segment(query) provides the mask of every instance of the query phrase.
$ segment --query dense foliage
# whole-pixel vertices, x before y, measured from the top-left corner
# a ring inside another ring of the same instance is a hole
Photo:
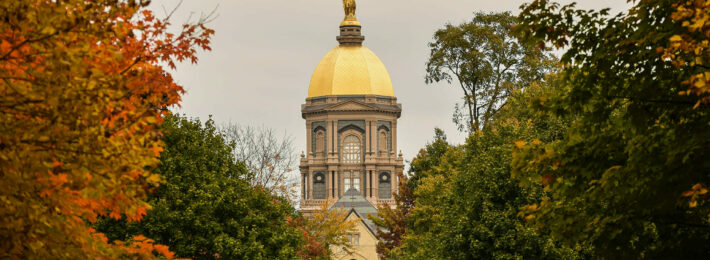
[[[158,129],[166,108],[179,102],[182,89],[161,64],[173,66],[175,61],[188,60],[195,62],[197,49],[207,49],[212,31],[201,24],[187,24],[167,34],[168,22],[155,17],[146,7],[148,1],[14,0],[0,2],[0,259],[92,259],[106,257],[152,257],[153,249],[166,256],[172,255],[165,246],[154,247],[151,240],[139,235],[132,239],[133,244],[109,244],[103,236],[88,227],[101,216],[139,220],[151,206],[145,201],[147,191],[160,182],[160,177],[151,171],[157,164],[162,145]]]
[[[565,247],[547,235],[525,225],[525,220],[518,215],[520,208],[542,197],[544,192],[541,187],[521,187],[518,181],[510,178],[512,155],[511,151],[515,141],[520,139],[540,141],[557,139],[565,129],[566,121],[530,112],[527,105],[531,95],[542,95],[543,89],[534,85],[524,93],[514,94],[509,101],[512,105],[502,112],[491,127],[471,135],[464,145],[452,147],[439,145],[442,141],[440,137],[412,162],[416,171],[413,176],[420,176],[414,185],[414,205],[409,212],[407,229],[401,247],[393,252],[401,258],[412,259],[507,259],[525,258],[570,259],[580,258],[581,246]],[[409,178],[413,181],[418,178]]]
[[[537,203],[525,208],[526,217],[540,229],[551,232],[558,241],[592,243],[594,256],[605,258],[681,258],[706,257],[710,251],[710,224],[708,220],[710,205],[700,198],[707,198],[707,191],[702,185],[710,182],[710,111],[706,101],[707,93],[702,77],[708,75],[708,48],[708,21],[708,1],[635,1],[635,6],[625,14],[609,17],[605,11],[581,10],[540,0],[525,5],[521,14],[522,26],[518,29],[532,40],[568,48],[563,57],[562,89],[544,99],[539,109],[564,117],[575,116],[574,122],[560,140],[547,143],[518,143],[513,162],[514,170],[519,179],[534,186],[543,184],[551,193]],[[688,43],[696,47],[689,51]]]
[[[523,41],[542,49],[552,46],[567,49],[561,60],[562,71],[551,80],[527,82],[522,92],[516,93],[482,130],[471,134],[464,145],[453,147],[437,157],[434,164],[419,168],[410,179],[412,207],[399,202],[396,211],[384,211],[378,224],[383,227],[406,227],[404,234],[379,233],[383,255],[396,258],[468,259],[489,258],[546,258],[561,259],[586,258],[619,259],[704,257],[710,252],[710,194],[706,186],[710,181],[710,111],[708,103],[710,16],[710,2],[703,0],[682,2],[640,0],[626,13],[610,17],[606,11],[578,10],[572,5],[563,6],[543,0],[538,0],[523,6],[516,29]],[[477,67],[478,61],[470,59],[457,64],[458,68]],[[461,28],[447,27],[451,33]],[[473,77],[476,71],[471,69],[467,75]]]
[[[160,158],[161,164],[155,171],[165,179],[156,192],[150,195],[148,201],[153,207],[141,221],[132,223],[107,219],[99,223],[97,229],[105,232],[110,239],[124,239],[136,234],[143,234],[169,246],[180,257],[199,259],[225,258],[230,259],[285,259],[294,258],[302,243],[301,234],[293,227],[287,224],[287,220],[296,217],[295,210],[285,199],[273,196],[268,190],[249,184],[250,175],[243,163],[236,161],[233,156],[233,149],[217,131],[211,119],[203,124],[199,121],[177,116],[168,116],[163,125],[165,149]]]
[[[413,192],[420,180],[430,173],[433,167],[436,167],[445,153],[452,147],[447,143],[445,134],[442,130],[437,128],[435,131],[434,141],[426,145],[426,147],[420,151],[410,164],[409,171],[409,176],[399,176],[398,193],[394,194],[395,207],[394,209],[387,203],[378,206],[378,215],[369,217],[376,226],[376,236],[378,239],[377,249],[378,255],[383,257],[396,258],[402,255],[400,248],[410,222],[409,212],[414,206],[415,199]]]

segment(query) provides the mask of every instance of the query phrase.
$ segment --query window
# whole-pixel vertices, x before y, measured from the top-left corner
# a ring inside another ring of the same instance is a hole
[[[316,156],[323,155],[324,151],[325,137],[324,131],[320,130],[318,130],[315,136],[316,140],[315,139],[316,147],[315,152]]]
[[[324,173],[320,172],[318,172],[314,174],[313,185],[313,198],[316,199],[325,199],[326,195],[325,182],[325,177]]]
[[[359,244],[359,233],[356,233],[352,234],[348,234],[347,237],[350,244],[354,246],[358,246]]]
[[[380,154],[387,154],[389,150],[388,147],[388,140],[387,131],[383,129],[379,131],[378,144]]]
[[[345,137],[343,141],[343,145],[342,160],[343,163],[348,163],[352,164],[361,163],[361,147],[360,138],[354,135],[350,135]]]
[[[379,182],[379,198],[386,199],[388,199],[392,197],[391,182],[390,174],[387,172],[382,172],[380,173]]]
[[[345,171],[344,174],[344,190],[346,191],[352,188],[356,189],[356,190],[360,191],[360,176],[359,171]]]

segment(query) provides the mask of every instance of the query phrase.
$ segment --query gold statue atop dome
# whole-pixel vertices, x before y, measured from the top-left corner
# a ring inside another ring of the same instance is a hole
[[[354,17],[356,9],[356,4],[355,0],[343,0],[343,4],[346,16],[347,17]]]
[[[340,25],[341,26],[349,26],[347,25],[359,26],[360,24],[356,17],[355,18],[356,5],[356,1],[354,0],[343,0],[343,5],[345,13],[345,17],[343,21]]]

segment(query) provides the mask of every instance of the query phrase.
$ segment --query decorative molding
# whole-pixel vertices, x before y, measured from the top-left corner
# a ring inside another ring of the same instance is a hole
[[[378,108],[374,106],[370,105],[366,103],[353,100],[349,100],[341,102],[325,108],[325,110],[330,111],[341,111],[346,110],[350,111],[354,110],[361,111],[368,111],[377,110]]]
[[[341,96],[336,100],[341,101],[346,101],[350,100],[361,101],[365,101],[365,96]]]
[[[338,123],[338,132],[341,133],[349,129],[357,130],[358,131],[364,134],[366,129],[365,125],[365,120],[339,120]]]
[[[370,103],[362,101],[352,100],[347,100],[345,101],[341,101],[334,103],[303,105],[301,110],[303,119],[308,115],[327,114],[325,113],[336,114],[358,112],[372,112],[390,114],[399,117],[401,114],[401,104],[386,104]]]

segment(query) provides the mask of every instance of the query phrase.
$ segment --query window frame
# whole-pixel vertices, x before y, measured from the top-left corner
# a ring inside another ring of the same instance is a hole
[[[342,164],[350,164],[350,165],[363,163],[363,141],[362,136],[351,132],[344,133],[340,144],[341,148],[340,160]]]

